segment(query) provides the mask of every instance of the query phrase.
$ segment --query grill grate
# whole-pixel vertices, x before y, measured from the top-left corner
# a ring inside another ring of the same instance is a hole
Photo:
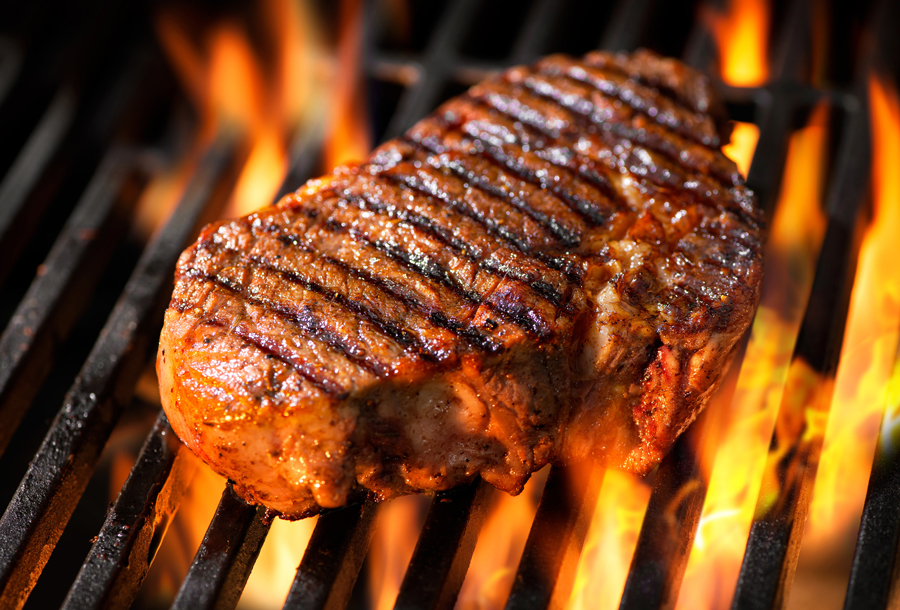
[[[49,216],[66,218],[35,279],[5,305],[13,309],[0,341],[0,455],[12,442],[56,360],[66,356],[65,341],[86,311],[128,217],[172,135],[156,126],[161,107],[169,128],[178,123],[177,93],[158,62],[143,26],[153,8],[139,3],[116,9],[102,1],[42,49],[43,32],[63,32],[68,12],[46,18],[39,8],[16,8],[11,35],[0,33],[0,127],[22,116],[27,127],[0,156],[0,285],[16,285],[16,265],[41,251]],[[0,607],[20,607],[26,602],[97,467],[103,449],[130,402],[139,373],[151,358],[176,257],[203,222],[213,217],[230,194],[245,156],[237,134],[222,133],[208,150],[171,219],[145,249],[57,415],[0,520]],[[896,7],[886,0],[871,9],[866,48],[860,53],[854,89],[821,91],[807,85],[803,76],[810,49],[810,2],[793,0],[778,21],[772,79],[766,87],[743,89],[720,85],[728,104],[751,109],[761,133],[748,181],[771,216],[775,208],[788,139],[798,113],[825,99],[845,117],[827,203],[828,226],[792,362],[804,362],[826,379],[835,377],[865,210],[870,148],[865,79],[874,67],[896,74],[890,29],[899,23]],[[532,0],[502,60],[471,58],[465,52],[472,21],[491,3],[461,0],[446,3],[420,53],[402,54],[379,43],[379,4],[369,3],[370,38],[365,68],[370,79],[400,88],[395,109],[374,127],[381,139],[398,136],[457,86],[470,84],[508,65],[529,61],[548,51],[576,13],[568,2]],[[63,603],[66,608],[122,607],[133,603],[195,467],[161,413]],[[659,467],[619,608],[667,608],[675,605],[707,490],[695,448],[719,433],[715,417],[705,412]],[[561,607],[566,603],[604,472],[599,467],[584,478],[558,466],[551,471],[507,603],[508,609]],[[733,608],[781,608],[793,578],[820,447],[796,437],[786,459],[770,452],[773,469],[782,474],[773,509],[761,504],[752,527],[733,603]],[[448,608],[454,606],[488,509],[490,487],[478,482],[435,496],[396,602],[397,608]],[[239,500],[228,485],[173,606],[177,608],[226,608],[235,606],[268,532],[272,516]],[[377,505],[367,501],[321,515],[285,603],[284,608],[342,608],[356,601],[353,591],[374,532]],[[897,600],[893,584],[900,529],[900,461],[889,444],[878,443],[845,608],[884,608]],[[603,48],[630,50],[651,43],[665,9],[653,0],[621,1],[607,8],[606,25],[593,41]],[[699,17],[682,43],[659,43],[702,70],[714,63],[715,47]],[[313,131],[297,144],[282,194],[309,177],[315,169],[323,134]],[[68,49],[79,50],[55,70],[66,77],[48,81],[35,66],[55,65]],[[792,417],[799,401],[787,391],[778,417]],[[116,61],[98,62],[106,40],[122,51]],[[719,392],[725,401],[735,392],[736,366]],[[46,101],[40,109],[26,108],[28,99]]]

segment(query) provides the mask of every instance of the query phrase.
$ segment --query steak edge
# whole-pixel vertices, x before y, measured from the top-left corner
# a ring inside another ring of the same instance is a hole
[[[753,195],[720,147],[728,135],[723,111],[705,77],[674,60],[641,51],[631,55],[594,52],[580,59],[557,55],[506,71],[447,102],[401,137],[377,148],[366,162],[340,168],[250,216],[209,225],[179,259],[157,358],[162,404],[178,437],[217,472],[233,481],[238,495],[295,519],[345,504],[351,495],[369,492],[379,499],[452,487],[479,477],[510,493],[519,493],[531,474],[547,464],[592,460],[644,475],[654,467],[706,404],[721,379],[733,347],[751,321],[759,298],[763,222]]]

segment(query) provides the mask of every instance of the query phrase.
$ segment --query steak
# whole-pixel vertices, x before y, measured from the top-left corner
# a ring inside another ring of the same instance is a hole
[[[643,51],[630,55],[596,52],[579,59],[552,55],[529,67],[515,67],[452,99],[401,137],[379,146],[365,163],[341,167],[255,214],[207,226],[180,259],[156,362],[163,405],[178,436],[217,472],[233,481],[239,495],[295,519],[347,503],[348,496],[366,492],[379,499],[452,487],[479,477],[501,489],[518,494],[531,474],[547,464],[590,460],[644,474],[654,467],[703,408],[720,381],[735,343],[750,323],[760,294],[762,218],[750,189],[719,147],[729,134],[723,111],[705,77],[678,62]]]

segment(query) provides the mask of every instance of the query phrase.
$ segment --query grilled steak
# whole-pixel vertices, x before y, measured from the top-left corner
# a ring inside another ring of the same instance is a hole
[[[379,147],[364,164],[338,168],[272,206],[246,217],[210,225],[181,257],[159,349],[158,368],[163,404],[179,437],[218,472],[234,481],[238,494],[295,518],[344,504],[350,492],[368,490],[380,498],[452,487],[480,476],[497,487],[517,494],[532,473],[547,463],[591,459],[644,474],[654,467],[703,407],[718,384],[732,348],[751,320],[758,298],[761,269],[761,216],[735,165],[720,152],[726,123],[705,77],[677,62],[642,51],[630,56],[596,52],[579,59],[551,55],[530,67],[516,67],[448,102],[401,137]]]

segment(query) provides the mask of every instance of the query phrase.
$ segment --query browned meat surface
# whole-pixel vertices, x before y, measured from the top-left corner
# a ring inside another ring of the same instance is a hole
[[[158,365],[163,404],[179,437],[218,472],[234,481],[241,496],[296,518],[345,503],[349,493],[366,489],[380,498],[459,485],[479,475],[498,488],[517,494],[531,473],[548,463],[589,458],[640,473],[651,470],[700,411],[719,382],[732,348],[753,316],[761,280],[760,215],[734,164],[720,153],[724,121],[705,78],[677,62],[640,51],[632,56],[593,53],[579,60],[557,55],[508,71],[451,100],[400,138],[380,146],[365,164],[341,168],[251,216],[208,226],[181,258],[161,340]]]

